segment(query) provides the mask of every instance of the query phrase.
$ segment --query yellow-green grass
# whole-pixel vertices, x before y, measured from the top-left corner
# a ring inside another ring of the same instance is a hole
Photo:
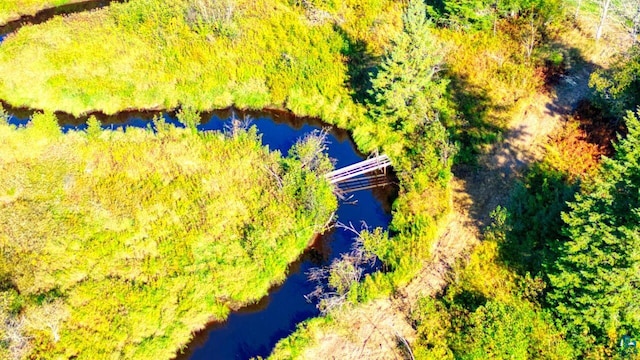
[[[206,0],[182,0],[171,2],[152,0],[132,0],[122,4],[113,4],[103,10],[54,19],[44,24],[25,27],[5,40],[0,48],[0,97],[12,105],[80,114],[96,110],[111,114],[127,109],[168,109],[183,105],[203,110],[234,106],[255,109],[270,107],[290,109],[298,115],[316,116],[343,125],[362,116],[363,109],[353,103],[348,85],[348,68],[345,56],[350,41],[371,38],[375,33],[376,48],[381,48],[389,31],[376,31],[378,27],[392,27],[394,22],[385,20],[398,6],[389,1],[371,1],[373,9],[364,14],[352,10],[345,34],[337,31],[331,16],[323,20],[316,20],[303,8],[289,5],[287,1],[273,0],[250,1],[246,0],[212,1]]]
[[[35,14],[39,11],[44,9],[56,7],[72,3],[76,3],[84,0],[0,0],[0,25],[5,24],[10,21],[19,19],[22,16]]]
[[[229,311],[264,297],[270,287],[284,279],[288,265],[300,255],[337,206],[329,184],[319,175],[304,168],[294,153],[286,159],[262,146],[252,131],[229,136],[218,133],[198,133],[158,123],[158,133],[138,128],[125,131],[99,131],[94,122],[87,132],[77,131],[61,134],[53,115],[39,115],[34,116],[30,127],[17,129],[0,123],[0,318],[5,319],[0,328],[0,354],[8,356],[17,352],[18,339],[7,334],[20,333],[28,345],[23,354],[42,359],[65,358],[90,359],[117,358],[140,359],[169,359],[190,340],[193,331],[203,328],[209,321],[225,319]]]

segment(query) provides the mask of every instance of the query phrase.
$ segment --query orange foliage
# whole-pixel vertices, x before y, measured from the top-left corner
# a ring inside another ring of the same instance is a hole
[[[598,144],[594,144],[587,141],[587,132],[580,127],[578,122],[569,120],[557,134],[553,135],[549,144],[549,148],[548,159],[551,164],[558,169],[569,174],[571,178],[583,177],[592,173],[598,167],[599,161],[604,152]]]

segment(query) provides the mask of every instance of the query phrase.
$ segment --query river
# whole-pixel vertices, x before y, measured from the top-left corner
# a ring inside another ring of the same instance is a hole
[[[268,356],[277,342],[292,333],[300,322],[318,315],[317,302],[308,302],[305,296],[314,290],[315,284],[307,280],[307,272],[314,267],[329,265],[333,260],[350,251],[352,247],[354,234],[345,230],[335,228],[317,239],[298,261],[291,265],[288,276],[285,282],[271,290],[269,295],[256,304],[232,313],[226,322],[211,324],[204,330],[198,333],[178,359],[247,359],[258,356]],[[227,110],[203,115],[202,124],[197,127],[202,131],[223,131],[230,126],[232,116],[241,119],[250,118],[250,125],[256,127],[264,145],[285,154],[298,139],[321,129],[328,129],[328,153],[338,168],[361,161],[365,157],[358,152],[347,132],[329,126],[313,119],[301,119],[284,112],[244,112]],[[391,218],[390,207],[396,192],[394,185],[380,188],[353,193],[350,199],[341,202],[337,212],[338,220],[346,224],[351,223],[359,229],[364,221],[369,228],[386,228]],[[148,127],[154,113],[128,113],[110,117],[99,117],[105,128],[138,127]],[[84,119],[75,119],[69,116],[60,116],[63,130],[84,129]],[[11,124],[22,126],[28,122],[29,111],[12,110]],[[163,117],[166,122],[182,126],[172,114],[163,113]],[[369,273],[379,268],[379,264],[368,269]]]
[[[292,333],[298,324],[307,319],[319,315],[315,302],[310,302],[304,297],[315,289],[315,284],[307,280],[307,273],[312,267],[326,266],[343,254],[351,251],[354,234],[348,231],[335,228],[316,239],[308,250],[290,267],[288,277],[284,283],[272,289],[269,295],[255,304],[231,313],[226,322],[211,324],[197,335],[177,359],[247,359],[258,356],[267,357],[277,342]],[[335,162],[336,169],[364,160],[364,156],[358,152],[347,132],[322,123],[314,119],[302,119],[281,111],[249,112],[222,110],[203,115],[202,124],[197,128],[202,131],[223,131],[229,126],[233,116],[243,119],[251,117],[251,125],[256,127],[264,145],[285,155],[297,140],[317,130],[328,129],[328,154]],[[353,193],[347,201],[342,201],[337,212],[338,221],[347,224],[351,223],[358,229],[364,223],[371,228],[386,228],[391,220],[390,209],[397,190],[393,185],[380,188]],[[114,0],[82,2],[62,7],[44,10],[34,16],[24,17],[0,27],[0,44],[9,33],[27,24],[42,23],[57,15],[81,11],[86,11],[105,6]],[[132,127],[147,127],[156,112],[129,112],[113,116],[98,116],[105,128]],[[86,119],[78,119],[65,114],[58,114],[63,131],[84,128]],[[5,105],[11,115],[10,123],[19,126],[26,125],[32,112],[28,110],[12,109]],[[174,114],[162,113],[165,122],[181,126]],[[366,270],[370,272],[378,270],[378,264]]]

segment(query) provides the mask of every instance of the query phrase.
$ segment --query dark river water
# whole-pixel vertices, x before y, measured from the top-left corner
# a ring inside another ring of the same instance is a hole
[[[307,280],[307,273],[312,267],[325,266],[342,254],[351,251],[355,234],[342,229],[333,229],[327,233],[321,235],[299,260],[290,266],[288,277],[284,283],[271,290],[269,295],[256,304],[232,313],[226,322],[209,325],[206,329],[197,334],[178,359],[247,359],[258,356],[268,356],[276,343],[293,332],[299,323],[319,314],[315,302],[310,302],[304,297],[315,289],[315,284]],[[346,132],[326,126],[318,121],[296,118],[283,112],[255,112],[247,114],[228,110],[204,115],[199,129],[203,131],[222,131],[230,126],[232,115],[242,120],[249,115],[252,119],[250,124],[256,127],[264,145],[285,154],[296,141],[308,134],[324,128],[329,130],[328,154],[335,161],[336,169],[365,159],[363,155],[358,152]],[[337,213],[338,221],[346,224],[351,223],[359,229],[364,221],[369,228],[386,228],[390,220],[390,205],[396,194],[394,185],[352,193],[352,198],[340,203]],[[147,127],[152,114],[140,113],[129,113],[117,116],[100,118],[106,128],[131,127]],[[85,128],[83,120],[60,116],[63,130]],[[19,126],[28,123],[29,112],[11,111],[14,115],[9,122]],[[163,114],[164,121],[182,126],[171,114]],[[375,265],[367,271],[375,271],[380,265]]]

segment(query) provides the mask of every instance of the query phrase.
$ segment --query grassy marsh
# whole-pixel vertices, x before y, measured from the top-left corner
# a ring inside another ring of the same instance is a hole
[[[121,4],[115,3],[100,11],[59,18],[37,26],[24,28],[5,40],[0,50],[0,97],[15,106],[24,106],[51,111],[60,110],[78,115],[97,110],[111,114],[127,109],[169,109],[182,105],[204,110],[227,107],[233,104],[240,108],[259,109],[267,107],[286,108],[301,116],[316,116],[343,125],[360,117],[364,110],[352,102],[348,83],[348,66],[344,55],[348,50],[350,41],[363,41],[377,34],[371,49],[381,51],[387,40],[384,31],[368,31],[393,26],[394,22],[387,19],[399,13],[399,7],[388,1],[372,1],[372,7],[365,12],[355,10],[346,3],[341,6],[352,10],[350,17],[342,19],[349,41],[333,28],[335,23],[330,12],[318,9],[316,14],[325,14],[318,20],[301,7],[293,6],[284,1],[210,1],[182,0],[169,3],[155,0],[136,0]]]
[[[315,233],[320,232],[337,205],[329,185],[308,166],[303,168],[310,144],[301,142],[286,159],[262,146],[254,131],[238,131],[234,134],[197,133],[155,121],[156,133],[141,128],[124,131],[101,130],[93,119],[87,131],[61,133],[53,114],[36,114],[26,129],[0,124],[0,275],[0,315],[5,321],[0,333],[4,341],[18,333],[23,344],[13,339],[0,348],[0,355],[18,357],[27,353],[38,358],[126,358],[147,359],[170,358],[191,339],[191,333],[213,320],[224,320],[230,310],[261,299],[273,285],[284,280],[287,267],[302,253]],[[332,165],[322,156],[315,162],[318,173],[326,170]]]

